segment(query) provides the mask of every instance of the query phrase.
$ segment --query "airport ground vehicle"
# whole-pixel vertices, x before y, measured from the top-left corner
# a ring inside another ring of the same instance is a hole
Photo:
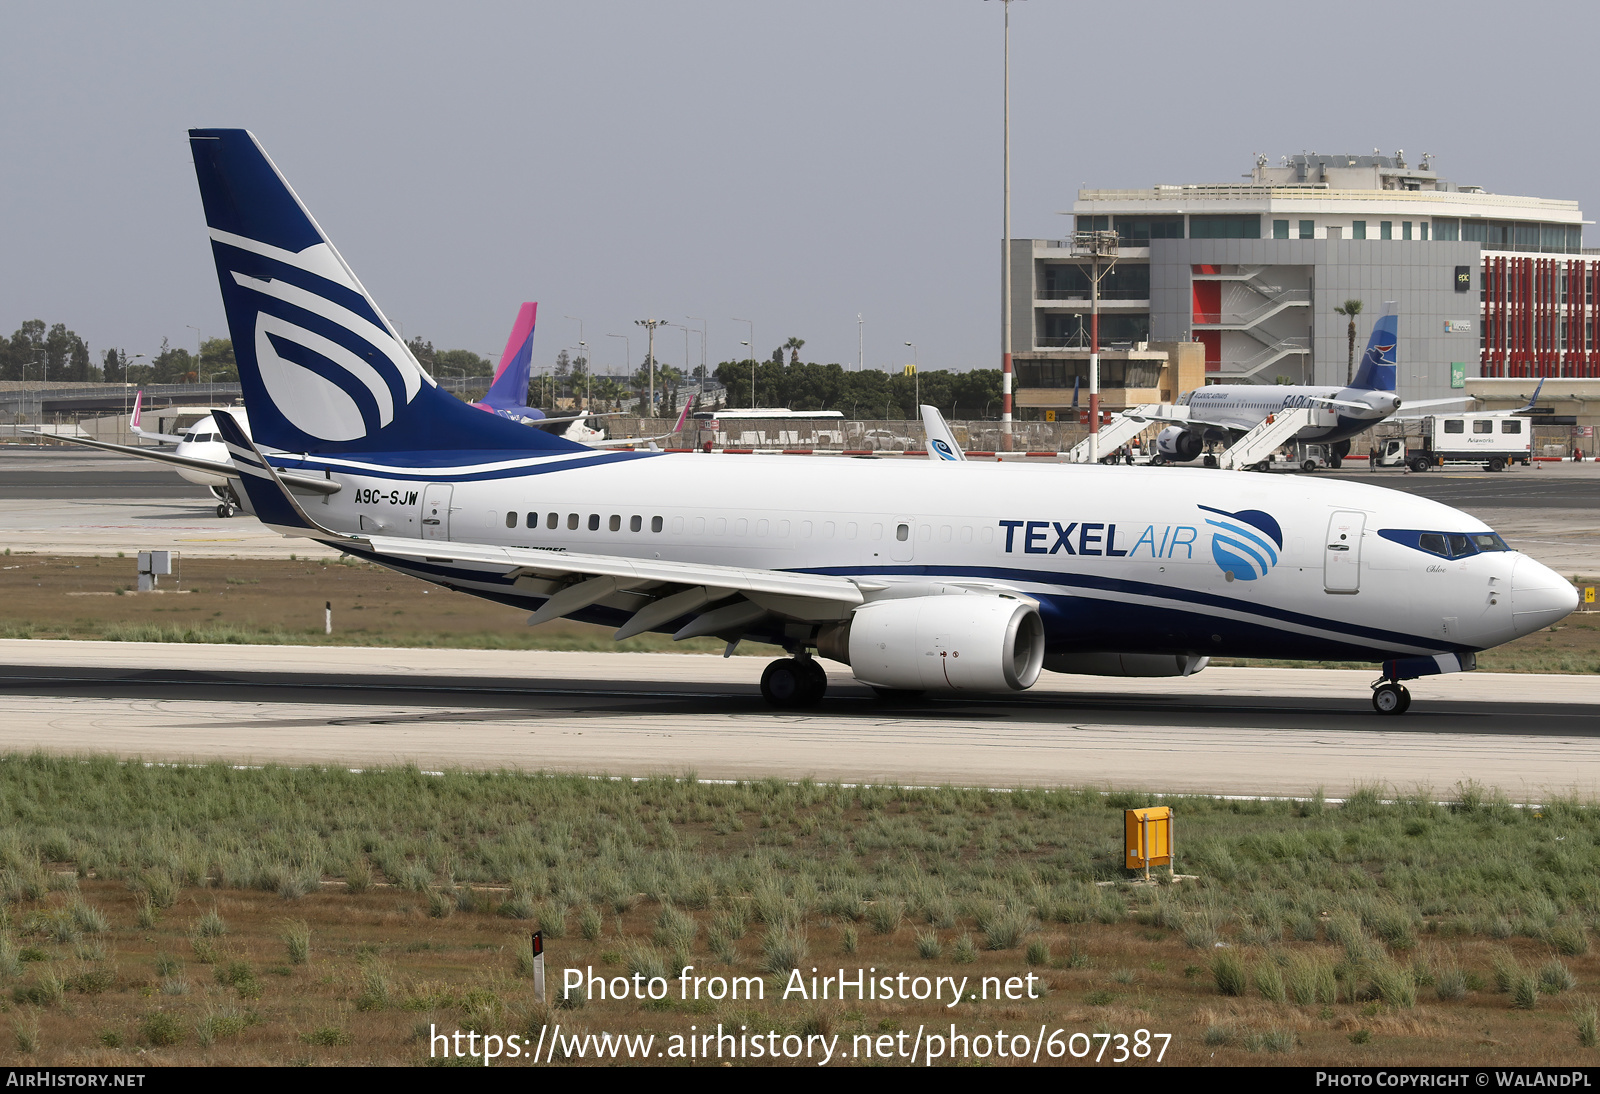
[[[1044,670],[1119,676],[1189,676],[1216,655],[1365,660],[1383,665],[1372,705],[1394,715],[1410,704],[1401,680],[1472,668],[1476,652],[1560,620],[1578,604],[1571,583],[1508,547],[1483,521],[1425,498],[1351,482],[1309,482],[1201,471],[1177,475],[1140,468],[928,460],[833,460],[600,451],[474,410],[438,389],[248,131],[192,130],[191,146],[252,430],[247,434],[224,412],[216,418],[250,508],[268,526],[452,589],[531,612],[530,624],[567,616],[615,626],[617,639],[648,631],[775,643],[791,654],[767,666],[761,692],[776,707],[815,704],[828,684],[815,656],[837,661],[882,695],[1026,691]]]
[[[1372,454],[1373,466],[1408,466],[1414,473],[1450,465],[1480,465],[1486,470],[1497,473],[1513,462],[1527,467],[1531,462],[1532,424],[1528,419],[1504,414],[1487,413],[1427,416],[1418,420],[1419,433],[1385,439]]]

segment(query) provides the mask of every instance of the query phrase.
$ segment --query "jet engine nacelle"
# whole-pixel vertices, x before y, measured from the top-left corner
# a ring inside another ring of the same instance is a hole
[[[952,594],[875,601],[855,610],[848,627],[848,660],[856,679],[872,686],[901,690],[997,692],[1026,690],[1037,681],[1045,653],[1044,629],[1037,609],[1031,602],[1004,595]]]
[[[1163,456],[1176,462],[1189,462],[1199,457],[1202,451],[1203,443],[1200,435],[1177,425],[1161,430],[1156,439],[1157,450]]]
[[[1071,674],[1129,677],[1156,677],[1189,676],[1204,669],[1209,662],[1209,657],[1192,654],[1161,654],[1094,652],[1070,652],[1047,656],[1043,666],[1053,672]]]

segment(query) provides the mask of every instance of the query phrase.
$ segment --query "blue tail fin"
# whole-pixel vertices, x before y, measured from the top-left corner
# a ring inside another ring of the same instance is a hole
[[[1388,312],[1376,321],[1366,350],[1352,382],[1353,388],[1392,392],[1396,390],[1396,358],[1398,319],[1391,302]]]
[[[368,453],[586,451],[580,444],[480,412],[441,390],[424,371],[249,131],[233,129],[191,129],[191,148],[253,438],[264,447],[307,453]]]

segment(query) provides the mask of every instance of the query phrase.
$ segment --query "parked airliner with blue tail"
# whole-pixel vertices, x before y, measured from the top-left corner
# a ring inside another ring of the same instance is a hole
[[[598,451],[476,410],[437,388],[252,135],[240,129],[191,130],[192,152],[251,427],[247,434],[226,411],[215,416],[251,509],[269,526],[449,588],[531,612],[530,624],[567,616],[613,626],[619,639],[647,631],[778,643],[792,655],[767,666],[761,691],[777,707],[803,706],[820,700],[828,681],[814,654],[848,665],[855,678],[887,695],[1026,691],[1044,670],[1130,676],[1192,674],[1214,655],[1371,661],[1383,665],[1372,699],[1379,712],[1400,713],[1410,704],[1401,679],[1473,667],[1475,653],[1551,624],[1575,609],[1577,592],[1561,576],[1507,546],[1479,519],[1429,500],[1366,485],[1199,472],[1181,476],[1140,468]]]
[[[1158,433],[1155,444],[1158,462],[1195,460],[1212,444],[1229,445],[1273,415],[1301,408],[1313,412],[1311,423],[1294,434],[1294,441],[1328,444],[1335,468],[1349,451],[1350,439],[1394,415],[1403,404],[1396,392],[1398,321],[1392,301],[1375,323],[1367,347],[1351,383],[1347,386],[1236,384],[1207,385],[1184,394],[1176,405],[1140,409],[1140,420],[1173,423]],[[1410,408],[1468,401],[1460,397],[1409,403]]]

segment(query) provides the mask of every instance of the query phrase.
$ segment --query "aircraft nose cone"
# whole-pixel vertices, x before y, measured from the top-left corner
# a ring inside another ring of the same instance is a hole
[[[1557,573],[1530,558],[1522,557],[1516,563],[1511,578],[1513,626],[1518,636],[1530,633],[1557,622],[1576,609],[1579,601],[1577,589]]]

